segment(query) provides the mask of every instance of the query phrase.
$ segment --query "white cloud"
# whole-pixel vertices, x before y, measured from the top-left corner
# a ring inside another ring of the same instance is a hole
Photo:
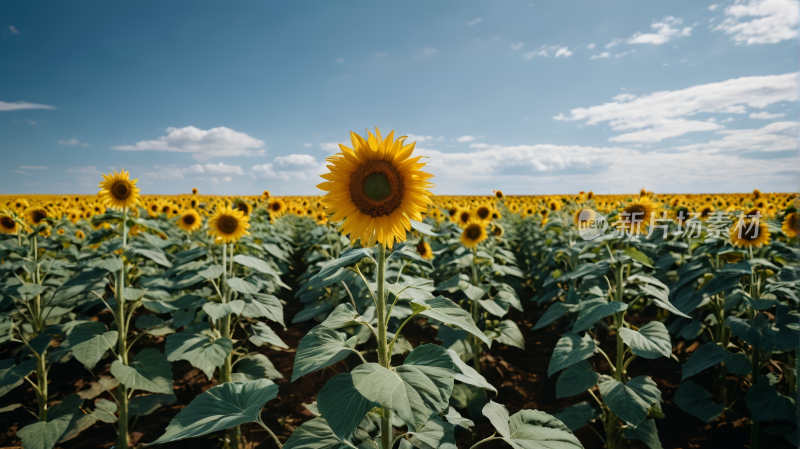
[[[272,163],[256,165],[251,168],[253,172],[258,178],[273,179],[295,182],[308,182],[321,180],[318,176],[327,171],[324,161],[317,161],[315,157],[305,154],[292,154],[287,156],[276,157]]]
[[[197,160],[205,160],[212,157],[248,156],[265,154],[265,150],[260,149],[264,144],[263,140],[256,139],[244,133],[238,132],[226,127],[218,127],[208,130],[204,130],[191,126],[181,128],[170,127],[166,130],[168,134],[155,140],[140,141],[133,145],[122,145],[111,148],[124,151],[161,151],[189,153]]]
[[[320,144],[320,148],[324,151],[326,151],[332,153],[338,153],[340,150],[337,142],[327,142],[326,143],[322,143]]]
[[[650,44],[659,45],[668,42],[674,38],[679,37],[687,36],[691,35],[691,31],[692,27],[684,27],[680,29],[676,27],[682,24],[682,19],[669,16],[664,18],[659,22],[655,22],[650,26],[656,33],[648,33],[644,34],[638,31],[625,41],[629,44]]]
[[[43,166],[19,166],[18,168],[22,170],[42,170],[49,169],[49,167]]]
[[[587,45],[587,49],[591,50],[595,48],[595,43],[591,43]]]
[[[464,135],[466,136],[462,136],[455,139],[457,143],[463,143],[472,141],[476,140],[476,137],[468,135]]]
[[[87,143],[82,143],[77,139],[74,138],[70,139],[60,139],[57,144],[68,146],[76,146],[80,145],[85,147],[90,145]]]
[[[431,57],[436,56],[439,52],[435,48],[427,47],[423,49],[422,48],[421,55],[427,57]]]
[[[32,103],[25,101],[10,102],[6,102],[0,101],[0,111],[12,111],[16,110],[37,109],[55,109],[55,107],[50,105]]]
[[[227,164],[221,162],[217,164],[196,164],[189,167],[180,167],[172,165],[168,166],[156,166],[155,171],[146,173],[146,176],[161,179],[182,179],[186,176],[191,175],[200,175],[204,174],[219,175],[244,175],[244,171],[241,167]]]
[[[302,145],[305,147],[310,147],[313,145],[310,143],[306,143]]]
[[[720,4],[714,3],[708,7],[708,10],[712,11],[716,10],[719,5]]]
[[[29,176],[30,176],[29,174],[23,171],[19,170],[12,170],[13,172],[24,175]]]
[[[524,43],[522,42],[518,43],[511,44],[512,51],[514,51],[518,50],[523,47]]]
[[[481,22],[482,18],[478,18],[474,20],[466,23],[467,26],[471,26],[475,25],[480,22]]]
[[[627,93],[621,93],[611,98],[617,102],[621,102],[630,101],[636,98],[636,95]]]
[[[746,5],[743,0],[736,0],[736,2],[725,9],[726,18],[712,30],[721,31],[732,36],[733,41],[739,44],[770,44],[788,40],[797,39],[798,32],[797,28],[800,11],[797,0],[750,0]]]
[[[12,25],[9,25],[9,31],[16,35],[19,35],[20,33],[16,27]]]
[[[754,113],[752,113],[748,116],[752,119],[765,119],[765,120],[783,117],[786,115],[783,113],[772,114],[765,111],[762,112]]]
[[[604,47],[607,48],[611,48],[621,43],[625,42],[625,39],[617,38],[615,38]]]
[[[431,136],[427,136],[417,135],[409,133],[409,134],[405,135],[407,136],[406,142],[410,143],[411,142],[415,142],[420,143],[426,141],[435,139]]]
[[[572,55],[573,53],[566,47],[562,47],[557,50],[557,51],[555,55],[556,58],[561,57],[568,57]]]
[[[635,50],[631,50],[624,52],[613,55],[617,58],[623,57],[626,55],[630,53],[634,53],[637,51]]]
[[[591,60],[602,58],[607,58],[611,55],[610,54],[609,52],[603,52],[602,54],[596,55],[591,56]]]
[[[758,129],[719,130],[714,133],[725,136],[721,139],[708,142],[688,145],[675,148],[681,151],[710,150],[728,153],[735,152],[770,152],[797,149],[797,141],[798,123],[785,121],[772,123]]]
[[[782,75],[744,77],[720,82],[693,86],[685,89],[673,91],[661,91],[639,97],[629,102],[612,102],[586,108],[571,109],[569,118],[561,114],[553,118],[560,120],[585,120],[591,125],[607,121],[613,131],[624,131],[626,133],[611,137],[608,141],[650,143],[692,132],[713,131],[723,128],[719,123],[689,119],[697,113],[723,113],[734,114],[747,112],[745,106],[762,109],[776,102],[797,100],[798,80],[798,73],[789,73]]]

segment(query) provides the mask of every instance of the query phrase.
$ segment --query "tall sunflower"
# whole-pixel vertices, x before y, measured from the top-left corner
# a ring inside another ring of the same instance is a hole
[[[188,209],[181,215],[177,222],[177,226],[186,231],[190,233],[195,231],[202,226],[202,220],[200,216],[196,210],[192,209]]]
[[[268,203],[268,209],[271,218],[276,218],[280,216],[285,212],[287,208],[286,203],[282,199],[278,198],[271,198]]]
[[[473,222],[466,227],[462,233],[460,239],[461,243],[468,248],[475,249],[479,243],[488,237],[484,226],[479,223]]]
[[[248,228],[250,227],[249,220],[240,210],[233,209],[229,206],[224,206],[218,208],[214,216],[210,218],[208,224],[209,230],[209,234],[215,236],[219,243],[232,243],[238,241],[243,235],[249,235]]]
[[[427,242],[421,241],[415,247],[416,251],[422,258],[426,260],[430,260],[434,258],[431,246]]]
[[[499,199],[504,197],[503,191],[499,190],[492,191],[494,192],[495,197]]]
[[[422,221],[422,215],[432,203],[430,199],[431,194],[427,189],[434,186],[428,180],[434,176],[419,170],[426,164],[418,162],[423,156],[411,157],[416,143],[404,145],[405,135],[394,141],[394,130],[383,140],[377,127],[375,135],[368,131],[368,140],[351,132],[352,149],[340,144],[341,153],[328,158],[330,172],[320,176],[328,181],[317,185],[320,189],[327,192],[322,201],[332,216],[330,220],[335,222],[344,220],[339,229],[354,241],[360,238],[364,246],[372,246],[375,242],[391,247],[395,241],[401,242],[406,240],[406,232],[411,229],[410,220]]]
[[[464,228],[474,221],[475,218],[471,210],[464,208],[460,208],[457,212],[454,217],[456,223],[459,227]]]
[[[123,169],[118,174],[115,170],[113,174],[102,174],[104,180],[97,186],[101,188],[98,196],[102,204],[111,209],[118,210],[130,208],[138,203],[140,189],[136,187],[137,180],[131,180],[128,172]]]
[[[770,235],[766,221],[752,220],[741,220],[730,229],[730,234],[731,242],[734,247],[752,247],[759,248],[770,243]]]
[[[488,223],[492,218],[492,214],[493,210],[489,205],[481,205],[476,207],[472,212],[475,217],[479,220],[484,223]]]

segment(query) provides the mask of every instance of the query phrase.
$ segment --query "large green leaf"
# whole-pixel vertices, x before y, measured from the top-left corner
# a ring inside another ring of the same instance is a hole
[[[597,381],[601,378],[599,373],[595,372],[591,364],[586,360],[582,360],[563,371],[559,377],[556,386],[556,397],[560,398],[573,396],[582,393],[596,385]]]
[[[240,315],[245,306],[245,301],[238,299],[225,303],[221,303],[209,302],[203,305],[203,309],[212,320],[216,321],[224,317],[231,315]]]
[[[433,412],[442,412],[446,407],[453,384],[453,377],[446,369],[438,367],[421,365],[403,365],[391,370],[386,369],[375,363],[358,365],[351,373],[354,385],[364,397],[394,411],[410,428],[420,430]]]
[[[494,341],[497,341],[498,343],[516,347],[525,350],[524,337],[516,323],[511,320],[502,320],[494,330],[484,332]]]
[[[260,293],[250,295],[246,295],[241,299],[246,303],[241,313],[242,317],[253,318],[265,318],[278,323],[285,328],[283,310],[283,306],[278,298],[273,295]]]
[[[548,368],[548,378],[557,372],[592,356],[597,348],[591,336],[588,332],[582,337],[573,332],[566,332],[557,343],[550,360]]]
[[[608,376],[603,375],[600,380],[598,386],[604,401],[611,411],[616,414],[619,418],[625,421],[632,427],[638,426],[647,416],[651,404],[641,397],[636,391],[615,379]]]
[[[475,324],[470,313],[459,306],[452,301],[441,296],[427,300],[414,300],[411,304],[415,311],[419,311],[421,315],[437,320],[449,326],[464,330],[477,337],[489,346],[491,344],[489,339]]]
[[[463,362],[462,360],[456,352],[452,350],[446,350],[453,362],[453,368],[455,371],[453,374],[453,378],[458,381],[492,391],[496,394],[497,390],[480,374],[472,367]]]
[[[169,394],[173,391],[172,367],[168,360],[162,353],[155,349],[151,348],[147,348],[137,354],[133,362],[128,367],[118,360],[114,361],[111,366],[111,373],[123,383],[127,388],[152,392]]]
[[[329,329],[336,329],[358,325],[362,325],[367,323],[366,319],[361,316],[349,303],[342,303],[337,306],[320,325]]]
[[[483,407],[483,414],[489,419],[504,441],[516,449],[567,449],[584,448],[565,424],[553,416],[537,410],[524,409],[510,417],[505,406],[491,401]]]
[[[587,401],[583,401],[567,408],[563,411],[554,415],[557,418],[563,422],[570,430],[574,431],[587,425],[594,421],[599,415],[598,409]]]
[[[21,441],[24,449],[52,449],[66,432],[73,415],[66,415],[48,422],[40,421],[27,426],[17,431],[17,436]]]
[[[580,304],[580,313],[573,327],[573,332],[580,332],[588,329],[592,327],[600,320],[615,313],[623,311],[627,309],[627,304],[617,301],[610,302],[604,298],[597,298],[591,300],[585,301]]]
[[[266,323],[258,322],[249,327],[248,333],[250,336],[250,341],[257,346],[260,346],[266,343],[280,348],[288,349],[289,347]]]
[[[748,408],[751,412],[753,421],[771,421],[779,419],[788,411],[790,416],[794,416],[794,405],[788,397],[784,396],[777,391],[770,385],[763,385],[759,384],[751,387],[746,394],[746,401]]]
[[[624,433],[625,438],[644,442],[648,449],[662,449],[655,421],[655,419],[647,419],[635,428],[627,428]]]
[[[731,358],[732,354],[714,343],[710,342],[696,350],[682,366],[682,381],[710,367],[714,366]]]
[[[455,438],[453,431],[453,424],[445,421],[437,415],[432,415],[422,428],[417,431],[410,430],[407,434],[411,435],[409,442],[415,447],[421,449],[457,449]]]
[[[24,382],[24,377],[28,375],[36,369],[36,360],[33,358],[28,358],[18,365],[15,364],[13,359],[5,359],[0,361],[0,397],[1,397]]]
[[[313,278],[324,278],[341,268],[353,265],[359,262],[362,258],[367,257],[374,261],[372,248],[362,248],[358,249],[351,249],[345,252],[337,259],[327,262],[322,268]]]
[[[248,267],[259,272],[270,276],[283,288],[290,289],[287,285],[283,283],[278,272],[273,269],[268,263],[263,260],[250,256],[240,254],[234,255],[233,261],[238,264]]]
[[[260,287],[242,278],[235,277],[233,278],[227,279],[227,285],[234,290],[242,294],[253,294],[258,293]]]
[[[345,334],[320,326],[316,326],[303,337],[298,346],[293,369],[292,382],[305,375],[339,362],[352,353],[358,353],[354,348],[357,341],[356,335],[345,341]]]
[[[131,251],[149,259],[158,264],[168,268],[172,268],[172,262],[171,264],[162,251],[151,250],[139,248],[135,248]]]
[[[88,290],[102,290],[107,282],[104,278],[108,273],[106,270],[98,268],[84,270],[84,271],[69,279],[57,289],[53,295],[50,305],[57,305],[63,302],[74,298],[80,294]]]
[[[714,403],[712,399],[712,395],[693,381],[685,381],[680,386],[676,392],[673,399],[676,405],[683,411],[692,415],[705,422],[710,422],[716,419],[724,410],[724,405]]]
[[[317,403],[321,416],[325,418],[331,429],[339,439],[344,440],[350,438],[361,422],[368,411],[380,405],[376,402],[370,401],[361,394],[355,387],[350,373],[342,373],[333,377],[320,391],[317,398]]]
[[[181,332],[169,335],[166,342],[166,353],[168,361],[186,360],[204,372],[209,379],[213,376],[215,368],[221,366],[232,349],[232,341],[227,338],[221,338],[215,339],[213,333],[208,329],[206,324],[198,324],[187,328]]]
[[[536,330],[544,327],[563,317],[568,313],[572,311],[570,306],[560,301],[556,301],[550,305],[545,312],[539,319],[531,330]]]
[[[337,437],[324,418],[318,417],[304,423],[296,429],[283,446],[283,449],[352,449],[353,445],[345,443]]]
[[[253,353],[238,360],[235,365],[235,372],[231,374],[233,382],[247,382],[265,378],[272,380],[277,379],[282,379],[283,375],[277,370],[269,359],[265,355],[257,353]]]
[[[105,352],[116,345],[118,337],[118,331],[108,331],[105,325],[99,322],[90,321],[79,325],[72,329],[68,335],[67,342],[72,351],[75,358],[91,370],[100,360]]]
[[[672,347],[668,330],[663,323],[656,321],[651,321],[637,330],[622,328],[619,330],[621,338],[630,347],[634,354],[644,358],[653,359],[663,356],[669,358],[672,352]]]
[[[261,409],[267,402],[277,397],[278,386],[268,379],[261,379],[251,382],[230,382],[215,386],[202,393],[180,411],[178,415],[170,422],[162,436],[148,446],[200,436],[259,420]]]

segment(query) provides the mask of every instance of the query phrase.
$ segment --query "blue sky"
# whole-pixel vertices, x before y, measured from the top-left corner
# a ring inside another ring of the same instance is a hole
[[[795,191],[798,187],[798,4],[797,0],[681,1],[591,1],[559,2],[379,1],[338,1],[0,2],[0,153],[0,193],[96,193],[101,173],[123,167],[137,178],[144,194],[175,194],[196,187],[207,194],[317,194],[325,157],[336,152],[336,142],[349,144],[349,133],[376,127],[418,140],[416,154],[427,155],[437,194],[488,194],[496,188],[512,194],[551,194],[593,190],[599,193],[633,193],[642,187],[659,192]]]

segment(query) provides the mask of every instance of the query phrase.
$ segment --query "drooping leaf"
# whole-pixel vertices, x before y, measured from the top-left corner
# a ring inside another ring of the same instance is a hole
[[[177,401],[177,397],[173,394],[153,393],[154,394],[140,395],[131,398],[128,405],[129,415],[136,416],[141,416],[148,415],[163,407],[174,403]]]
[[[203,305],[203,309],[212,320],[216,321],[224,317],[231,315],[240,315],[245,306],[245,300],[237,299],[226,303],[221,303],[209,302]]]
[[[346,444],[340,440],[332,430],[327,422],[324,418],[318,417],[304,423],[294,431],[290,438],[283,444],[283,449],[352,449],[352,445]]]
[[[760,384],[751,387],[746,394],[746,403],[752,415],[752,420],[757,421],[770,421],[780,419],[788,410],[793,416],[794,406],[791,400],[777,391],[770,385],[764,385]]]
[[[544,327],[552,323],[566,315],[570,310],[569,306],[560,301],[556,301],[550,305],[531,330],[536,330]]]
[[[480,374],[472,367],[463,362],[462,360],[456,352],[452,350],[447,350],[453,362],[455,372],[453,375],[454,380],[479,387],[497,393],[497,390]]]
[[[353,309],[352,305],[346,303],[342,303],[337,306],[320,325],[329,329],[337,329],[350,326],[367,324],[367,322],[358,312]]]
[[[248,281],[244,279],[235,277],[227,279],[227,285],[234,290],[242,294],[253,294],[258,293],[259,287]]]
[[[596,407],[587,401],[583,401],[567,408],[563,411],[554,415],[557,418],[563,422],[570,430],[574,431],[583,427],[591,423],[598,417],[599,413]]]
[[[321,416],[325,418],[332,431],[341,440],[349,439],[357,428],[368,411],[380,405],[376,402],[370,401],[361,394],[355,387],[350,373],[341,373],[331,378],[318,394],[317,403]]]
[[[710,342],[696,350],[682,366],[682,381],[708,368],[716,365],[729,359],[733,355],[713,342]]]
[[[554,449],[567,449],[584,448],[566,425],[552,415],[536,410],[523,409],[509,418],[508,412],[504,406],[491,401],[483,408],[483,413],[490,421],[503,439],[514,448],[527,449],[537,449],[541,448]]]
[[[230,382],[215,386],[202,393],[186,406],[179,413],[170,423],[162,436],[148,446],[200,436],[258,420],[263,406],[269,401],[277,397],[278,387],[269,379],[261,379],[251,382]]]
[[[246,295],[241,299],[246,303],[241,313],[242,317],[255,318],[265,318],[278,323],[285,328],[283,310],[283,306],[278,298],[270,294],[257,293],[252,295]]]
[[[624,433],[625,438],[642,441],[647,445],[648,449],[663,449],[658,434],[655,419],[647,419],[635,428],[627,428]]]
[[[601,375],[595,372],[591,364],[586,360],[582,360],[563,371],[559,377],[556,386],[556,397],[560,398],[573,396],[582,393],[596,385]]]
[[[472,318],[471,314],[450,300],[441,296],[428,300],[414,300],[411,304],[415,311],[419,310],[421,315],[440,321],[449,326],[464,330],[477,337],[489,346],[491,344],[489,338],[477,327]]]
[[[676,392],[673,399],[676,405],[683,411],[692,415],[705,422],[710,422],[716,419],[724,410],[724,405],[713,402],[711,394],[693,381],[683,381]]]
[[[361,248],[359,249],[352,249],[345,252],[337,259],[327,262],[322,268],[313,278],[324,278],[341,268],[353,265],[355,264],[365,257],[367,257],[374,261],[372,248]]]
[[[339,362],[352,353],[356,353],[354,340],[349,346],[344,334],[321,326],[316,326],[303,337],[298,346],[293,369],[292,382],[305,375]]]
[[[587,333],[582,337],[573,332],[566,332],[557,343],[550,360],[548,368],[548,378],[557,372],[592,356],[597,348],[591,336]]]
[[[79,325],[72,329],[68,335],[68,344],[72,351],[75,358],[91,370],[100,360],[105,352],[117,345],[118,331],[108,331],[105,325],[99,322],[90,321]]]
[[[281,340],[279,336],[265,323],[261,322],[258,322],[249,327],[248,333],[250,336],[250,341],[257,346],[260,346],[264,344],[269,344],[281,348],[287,349],[290,347]]]
[[[672,352],[672,345],[670,339],[669,333],[664,324],[657,321],[651,321],[637,330],[625,328],[619,329],[620,335],[624,342],[630,347],[634,354],[644,358],[653,359],[663,356],[669,358]]]
[[[233,344],[231,340],[227,338],[215,339],[204,323],[188,327],[183,331],[168,336],[166,343],[166,353],[168,361],[186,360],[204,372],[210,380],[216,367],[222,366],[227,355],[231,352]]]
[[[15,364],[13,359],[5,359],[0,361],[0,398],[4,395],[23,383],[24,381],[24,377],[28,375],[36,369],[36,360],[33,358],[28,358],[18,365]]]
[[[172,366],[164,355],[156,349],[151,348],[147,348],[137,354],[133,362],[128,367],[118,360],[114,361],[111,366],[111,373],[117,378],[128,388],[166,394],[172,393],[173,386],[172,371]]]
[[[93,410],[91,414],[98,420],[107,423],[117,423],[117,418],[115,414],[118,409],[116,402],[110,401],[106,399],[100,398],[95,404],[95,410]]]
[[[278,379],[282,379],[283,375],[277,370],[269,359],[264,354],[254,353],[240,359],[236,362],[232,376],[232,381],[237,382],[247,382],[265,378],[272,380]]]
[[[453,431],[453,424],[443,420],[437,415],[432,415],[422,428],[417,431],[410,430],[407,434],[411,435],[409,442],[415,447],[421,449],[457,449],[455,438]]]
[[[145,257],[162,266],[169,268],[173,266],[166,257],[164,253],[161,251],[152,250],[140,248],[135,248],[130,251]]]
[[[601,377],[598,387],[605,403],[613,413],[626,422],[632,427],[636,427],[647,417],[650,404],[638,395],[636,391],[615,379],[605,375]]]
[[[626,310],[628,306],[624,302],[614,301],[609,302],[606,298],[599,298],[586,301],[580,303],[581,311],[573,327],[573,332],[580,332],[591,328],[600,320],[615,313]]]
[[[525,349],[524,338],[516,323],[511,320],[502,320],[499,324],[493,331],[493,333],[487,333],[493,340],[499,343],[504,344],[522,349]]]

